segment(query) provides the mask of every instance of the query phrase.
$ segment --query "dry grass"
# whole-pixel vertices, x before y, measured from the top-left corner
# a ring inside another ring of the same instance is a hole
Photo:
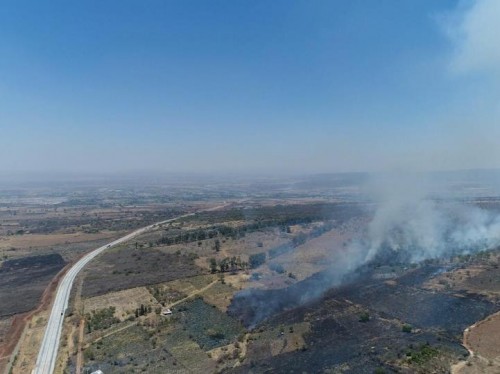
[[[500,371],[500,366],[496,363],[485,360],[477,357],[473,357],[465,361],[461,361],[458,363],[451,366],[451,373],[454,374],[498,374]]]
[[[256,253],[265,252],[273,248],[288,242],[290,237],[273,229],[269,229],[262,231],[258,231],[246,234],[245,237],[238,239],[226,238],[228,239],[220,238],[221,247],[219,252],[214,251],[214,243],[215,239],[209,239],[201,241],[201,245],[196,242],[158,247],[157,248],[167,253],[175,253],[180,250],[183,253],[194,253],[200,257],[195,262],[197,266],[209,270],[208,259],[212,257],[221,260],[227,257],[240,256],[243,261],[248,261],[249,256]]]
[[[477,263],[469,264],[462,268],[443,273],[427,281],[423,286],[428,289],[441,292],[444,291],[464,291],[468,293],[482,295],[488,298],[493,302],[498,302],[500,299],[500,279],[498,276],[498,271],[500,256],[496,253],[489,253],[487,258],[484,258]]]
[[[116,232],[111,232],[91,233],[85,233],[81,232],[61,234],[60,233],[54,234],[30,234],[6,236],[0,237],[0,249],[19,248],[42,247],[48,247],[60,244],[68,244],[102,239],[116,236]]]
[[[499,339],[500,335],[500,312],[493,315],[471,327],[466,333],[465,338],[466,343],[472,351],[479,356],[486,358],[488,360],[500,360],[500,343]]]
[[[76,344],[79,330],[78,326],[79,318],[75,316],[65,319],[61,336],[61,343],[59,347],[56,364],[54,370],[54,374],[63,374],[67,363],[68,359],[76,354],[77,346]]]
[[[234,295],[238,290],[227,284],[227,280],[225,284],[218,282],[208,289],[200,294],[203,298],[206,303],[213,305],[223,312],[226,312],[228,307],[229,306]]]
[[[443,291],[448,289],[459,290],[464,290],[467,288],[466,285],[467,280],[477,276],[484,271],[484,266],[480,265],[474,265],[468,267],[464,269],[459,269],[441,274],[429,280],[423,284],[424,288],[437,291]]]
[[[225,274],[225,282],[230,285],[234,288],[238,290],[241,290],[245,288],[250,284],[249,280],[251,276],[249,272],[239,272],[235,274]]]
[[[249,353],[253,359],[257,360],[299,350],[306,346],[304,338],[304,334],[310,331],[310,322],[302,322],[297,324],[287,325],[283,325],[249,334],[244,351]]]
[[[4,338],[2,337],[6,336],[7,333],[10,328],[12,321],[13,317],[6,317],[1,319],[0,320],[0,343],[2,343]]]
[[[314,274],[327,268],[335,261],[346,253],[346,249],[344,244],[352,238],[353,233],[344,231],[339,229],[334,229],[316,238],[314,238],[299,246],[292,251],[282,255],[277,258],[277,262],[283,265],[285,270],[294,274],[297,280],[302,280],[307,278]]]
[[[12,370],[12,374],[21,374],[30,373],[34,367],[44,332],[49,313],[49,311],[42,311],[33,316],[32,320],[28,326],[25,334],[20,346],[16,363]]]
[[[82,233],[82,232],[67,234],[29,234],[10,236],[0,236],[0,259],[5,257],[11,259],[40,254],[44,254],[52,252],[60,253],[65,259],[71,261],[86,251],[93,249],[121,235],[121,232],[110,232],[108,231],[94,234]]]
[[[280,337],[275,339],[270,342],[271,354],[273,356],[298,350],[305,346],[305,343],[303,335],[310,330],[310,325],[308,322],[304,322],[284,327],[283,334],[279,333]]]
[[[208,285],[216,279],[216,275],[203,275],[182,279],[180,279],[164,283],[162,285],[178,291],[184,294],[189,295],[199,290]]]
[[[499,339],[500,333],[500,313],[496,313],[481,321],[475,324],[466,330],[464,334],[464,345],[474,353],[467,361],[462,361],[452,366],[451,371],[454,374],[496,374],[500,372],[500,343]]]
[[[107,308],[112,306],[116,308],[115,316],[122,321],[126,319],[129,315],[133,315],[135,310],[140,307],[141,304],[146,305],[150,305],[157,302],[156,301],[146,287],[138,287],[115,292],[113,292],[99,296],[88,298],[83,300],[84,310],[85,313],[100,309]]]

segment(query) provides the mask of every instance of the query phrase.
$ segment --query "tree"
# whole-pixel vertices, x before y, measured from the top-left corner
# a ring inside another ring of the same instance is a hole
[[[214,248],[216,252],[219,252],[220,251],[221,243],[220,245],[220,240],[218,239],[216,239],[214,244]]]
[[[251,255],[250,256],[249,258],[250,268],[254,269],[265,263],[266,259],[266,253],[262,252],[263,253],[259,253]]]
[[[233,273],[237,268],[237,260],[235,256],[234,256],[232,257],[231,257],[229,261],[230,265],[230,269]]]
[[[221,273],[225,272],[228,268],[229,265],[228,264],[227,258],[224,259],[219,262],[220,271]]]
[[[217,262],[215,258],[210,258],[210,269],[212,274],[216,273],[217,271]]]

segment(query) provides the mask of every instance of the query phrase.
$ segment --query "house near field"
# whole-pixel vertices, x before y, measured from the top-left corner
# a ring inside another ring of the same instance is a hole
[[[168,308],[164,308],[166,309],[163,309],[161,314],[165,316],[170,315],[172,315],[172,310]]]

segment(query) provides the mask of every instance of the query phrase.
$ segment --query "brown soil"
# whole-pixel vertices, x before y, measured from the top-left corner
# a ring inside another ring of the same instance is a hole
[[[76,371],[75,369],[76,374],[80,374],[82,369],[83,359],[83,345],[82,347],[84,336],[84,332],[85,320],[83,317],[80,321],[79,330],[78,345],[77,352],[76,367]]]
[[[464,331],[463,345],[469,351],[470,355],[467,361],[460,361],[451,367],[452,374],[495,374],[500,372],[500,311],[479,322],[471,326]]]
[[[464,346],[465,346],[476,354],[489,360],[493,360],[500,359],[500,312],[492,315],[480,322],[467,329],[464,335]]]

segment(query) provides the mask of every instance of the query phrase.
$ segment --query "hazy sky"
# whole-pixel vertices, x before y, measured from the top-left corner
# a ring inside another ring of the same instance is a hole
[[[125,171],[129,170],[291,172],[370,171],[393,169],[443,169],[500,167],[500,0],[459,1],[455,0],[361,0],[293,1],[289,0],[69,1],[5,1],[0,6],[0,171]]]

